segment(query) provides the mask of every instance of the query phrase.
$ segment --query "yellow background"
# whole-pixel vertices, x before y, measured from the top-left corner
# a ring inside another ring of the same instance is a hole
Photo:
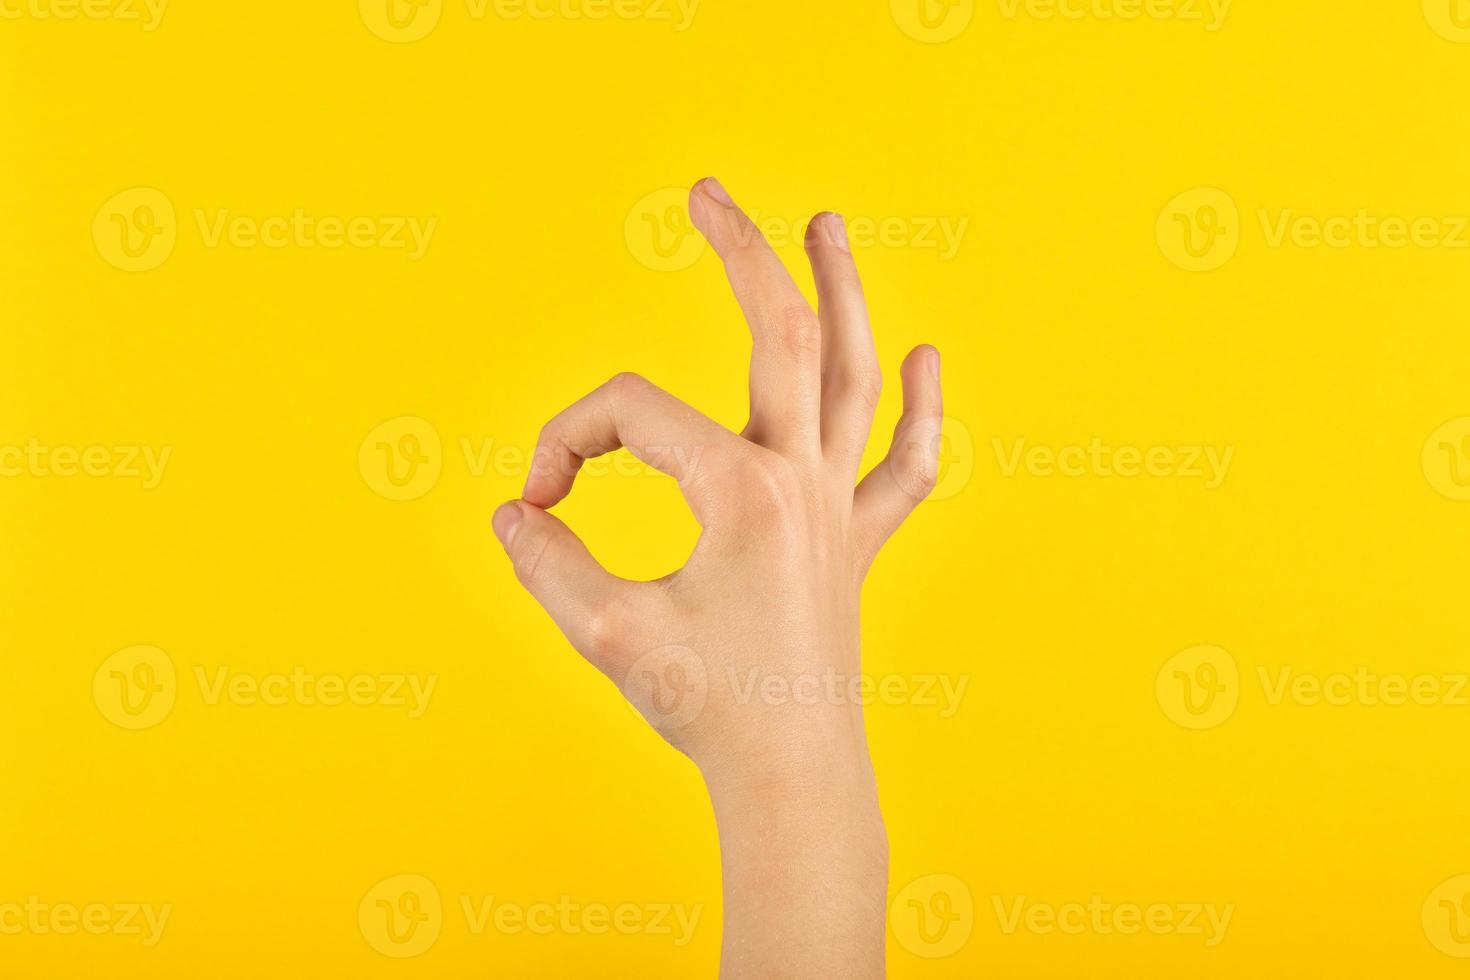
[[[1470,511],[1427,438],[1469,412],[1466,248],[1272,245],[1258,215],[1449,217],[1470,214],[1464,98],[1470,55],[1437,2],[1235,3],[1218,31],[1184,18],[1045,17],[990,1],[949,9],[952,40],[926,39],[901,1],[704,0],[686,31],[667,19],[471,16],[463,0],[447,0],[435,29],[412,44],[377,37],[353,2],[172,3],[154,32],[126,19],[47,18],[7,0],[0,56],[0,445],[171,447],[163,481],[22,473],[0,483],[0,902],[172,904],[163,940],[146,949],[134,935],[0,935],[3,977],[714,977],[718,956],[719,869],[713,820],[695,770],[642,723],[519,588],[488,524],[496,503],[519,493],[522,467],[472,468],[462,446],[530,448],[543,421],[618,370],[637,370],[735,428],[743,424],[748,336],[711,253],[669,272],[640,260],[640,201],[713,172],[757,215],[789,228],[827,207],[878,223],[969,222],[952,258],[907,232],[858,248],[888,382],[871,452],[876,462],[898,412],[897,362],[917,342],[941,348],[958,487],[923,507],[879,561],[865,593],[865,666],[874,675],[969,677],[955,716],[918,704],[874,704],[867,716],[892,848],[891,894],[924,875],[953,875],[972,896],[970,933],[949,956],[926,958],[889,936],[892,977],[1461,976],[1467,967],[1431,941],[1434,890],[1467,871],[1466,705],[1270,704],[1257,673],[1452,675],[1470,670],[1464,599]],[[697,530],[666,480],[586,478],[561,512],[614,571],[654,577],[680,564]],[[429,709],[205,703],[194,670],[435,675]],[[268,215],[416,215],[439,222],[426,256],[390,249],[208,246],[194,214]],[[659,935],[470,933],[458,897],[704,907],[687,947]],[[1086,903],[1233,903],[1226,940],[1208,948],[1200,936],[1004,932],[994,902]],[[995,447],[1233,446],[1227,479],[1007,474]],[[444,897],[442,935],[417,958],[382,957],[358,928],[358,904],[380,880],[423,874]],[[163,649],[178,670],[176,704],[159,724],[134,732],[109,721],[92,692],[106,658],[139,643]],[[177,210],[175,251],[151,271],[120,272],[92,233],[104,201],[137,187],[159,189]],[[1240,668],[1234,715],[1200,731],[1173,722],[1155,679],[1171,656],[1204,644],[1227,650]],[[386,500],[358,448],[380,422],[423,418],[441,438],[438,481],[417,500]],[[1238,209],[1237,251],[1211,272],[1180,268],[1164,205],[1197,187],[1222,190]],[[780,250],[807,284],[799,245]]]

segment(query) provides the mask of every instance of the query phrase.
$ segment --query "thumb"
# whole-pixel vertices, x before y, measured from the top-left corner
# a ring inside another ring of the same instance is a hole
[[[606,673],[613,669],[620,654],[631,647],[632,635],[641,624],[635,609],[639,595],[638,584],[612,575],[599,564],[576,535],[560,519],[525,501],[511,501],[498,508],[492,519],[492,528],[510,557],[518,580],[547,612],[570,641],[589,661]]]
[[[883,544],[934,488],[938,477],[938,460],[943,419],[943,403],[939,372],[939,353],[933,347],[922,345],[910,352],[902,364],[903,411],[896,428],[891,448],[884,461],[870,472],[857,487],[854,498],[853,522],[864,568],[870,564]]]

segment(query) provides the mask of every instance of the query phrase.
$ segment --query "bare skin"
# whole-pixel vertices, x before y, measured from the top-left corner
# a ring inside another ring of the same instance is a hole
[[[840,216],[824,212],[811,222],[806,244],[817,288],[819,312],[813,311],[764,237],[715,180],[706,178],[690,192],[690,215],[722,260],[753,335],[749,425],[737,435],[637,375],[620,374],[552,419],[543,430],[522,499],[501,505],[491,522],[521,581],[584,656],[616,683],[643,715],[698,766],[711,793],[721,844],[725,914],[721,976],[727,980],[864,980],[884,975],[887,846],[864,729],[861,702],[850,681],[860,673],[859,600],[864,577],[881,546],[934,485],[942,404],[937,350],[920,345],[902,365],[904,410],[886,460],[857,482],[882,382],[860,282]],[[656,582],[634,582],[610,575],[549,509],[568,495],[582,462],[621,447],[676,479],[703,532],[686,566]]]

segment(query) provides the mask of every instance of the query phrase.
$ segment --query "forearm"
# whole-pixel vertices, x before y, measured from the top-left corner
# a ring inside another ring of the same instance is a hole
[[[761,772],[757,766],[743,773],[706,773],[718,825],[723,868],[724,924],[721,980],[868,980],[883,977],[887,867],[887,843],[868,758],[864,752],[793,769],[785,762]]]

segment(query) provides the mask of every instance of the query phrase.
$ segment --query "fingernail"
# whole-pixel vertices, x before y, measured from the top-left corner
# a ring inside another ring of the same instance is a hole
[[[500,506],[492,517],[492,527],[497,537],[505,548],[509,549],[523,518],[523,514],[518,504],[514,502],[509,502]]]
[[[700,182],[700,186],[704,193],[716,202],[727,207],[734,207],[735,203],[721,183],[715,177],[708,177]]]
[[[935,379],[939,379],[940,375],[940,355],[937,349],[931,348],[927,358],[929,370]]]
[[[844,219],[842,215],[837,213],[829,213],[827,220],[827,225],[830,238],[833,244],[845,252],[850,252],[850,248]]]
[[[806,245],[829,244],[848,252],[848,241],[844,222],[841,215],[831,212],[822,212],[815,216],[807,226]]]

